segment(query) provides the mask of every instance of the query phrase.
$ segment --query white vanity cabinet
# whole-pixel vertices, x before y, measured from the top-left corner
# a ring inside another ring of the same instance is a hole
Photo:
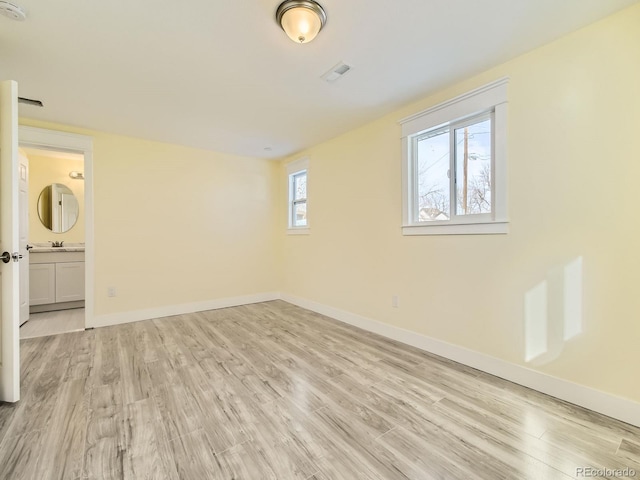
[[[56,294],[55,289],[56,277],[55,264],[51,263],[39,264],[30,263],[29,268],[29,305],[36,305],[51,304],[56,302]]]
[[[85,266],[84,262],[60,262],[55,264],[55,280],[56,292],[55,299],[56,303],[61,302],[79,301],[85,299]]]
[[[30,304],[32,312],[52,310],[82,306],[79,302],[83,302],[85,297],[85,267],[83,251],[50,251],[46,252],[30,252],[29,266],[30,270],[29,277]]]

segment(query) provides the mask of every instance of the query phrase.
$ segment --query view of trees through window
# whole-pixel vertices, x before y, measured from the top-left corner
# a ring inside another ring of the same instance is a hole
[[[292,216],[292,226],[297,227],[307,226],[307,188],[307,174],[305,170],[292,176],[292,180],[293,200],[292,205],[293,209]]]
[[[427,221],[450,220],[452,214],[459,215],[467,215],[491,213],[492,169],[491,161],[492,141],[490,118],[484,118],[476,122],[455,128],[452,133],[449,127],[426,133],[417,139],[417,172],[418,220],[422,222]],[[451,155],[454,160],[454,178],[451,178]],[[452,153],[451,134],[454,138]],[[454,197],[452,209],[452,189]]]

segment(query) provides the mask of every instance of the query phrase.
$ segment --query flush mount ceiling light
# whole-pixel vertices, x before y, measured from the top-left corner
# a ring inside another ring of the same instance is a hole
[[[297,43],[307,43],[313,40],[324,26],[326,23],[327,17],[323,7],[313,0],[285,0],[278,8],[276,12],[276,21],[290,38]]]

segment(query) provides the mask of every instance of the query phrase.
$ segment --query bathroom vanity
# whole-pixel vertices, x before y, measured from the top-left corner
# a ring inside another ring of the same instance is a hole
[[[83,307],[85,296],[85,259],[84,246],[65,245],[64,247],[34,246],[29,253],[29,284],[30,312],[32,313]]]

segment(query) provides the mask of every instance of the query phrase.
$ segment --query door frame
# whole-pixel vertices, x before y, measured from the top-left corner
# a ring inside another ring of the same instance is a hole
[[[18,132],[18,142],[20,147],[29,147],[84,154],[84,186],[85,252],[85,328],[93,326],[95,300],[94,296],[95,274],[94,223],[93,170],[93,137],[60,131],[20,125]]]

